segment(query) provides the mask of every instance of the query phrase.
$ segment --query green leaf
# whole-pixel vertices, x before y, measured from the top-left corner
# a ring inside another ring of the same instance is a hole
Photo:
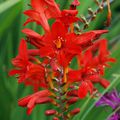
[[[16,1],[12,0],[8,0],[10,1],[3,2],[0,6],[0,23],[2,23],[0,26],[0,36],[3,34],[6,29],[8,29],[15,19],[18,14],[20,13],[22,9],[21,10],[22,6],[22,2],[19,0]]]

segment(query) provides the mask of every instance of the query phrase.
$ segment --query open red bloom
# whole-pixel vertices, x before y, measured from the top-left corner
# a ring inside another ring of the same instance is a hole
[[[38,92],[37,92],[24,98],[23,98],[18,101],[18,105],[22,107],[27,107],[27,114],[30,115],[32,111],[36,104],[41,104],[51,102],[52,100],[50,97],[49,99],[50,93],[48,90],[43,90]]]
[[[33,63],[29,61],[28,51],[27,50],[27,46],[25,40],[21,40],[20,46],[19,49],[19,53],[17,57],[12,60],[13,65],[17,68],[12,70],[11,70],[9,74],[11,75],[15,75],[15,74],[19,75],[18,78],[18,82],[20,83],[24,83],[26,85],[31,85],[33,86],[35,91],[38,90],[39,87],[46,87],[45,80],[45,69],[44,67],[40,65],[34,64]]]
[[[89,91],[91,95],[94,89],[93,82],[92,84],[92,79],[96,79],[96,77],[93,73],[93,76],[90,70],[85,68],[84,70],[84,68],[80,70],[71,70],[68,74],[68,83],[71,83],[76,82],[80,83],[78,91],[78,95],[81,99],[86,97],[86,96]]]
[[[52,26],[51,32],[47,33],[43,39],[44,44],[45,45],[40,48],[40,56],[42,57],[46,57],[48,56],[53,58],[57,58],[59,64],[65,67],[69,64],[70,60],[76,55],[81,52],[81,50],[77,40],[75,40],[76,36],[74,33],[70,34],[68,34],[66,30],[64,25],[60,21],[56,21]]]
[[[106,66],[108,66],[107,62],[115,62],[115,59],[111,58],[108,57],[109,53],[109,51],[107,49],[107,40],[103,39],[103,40],[98,41],[93,44],[93,46],[92,46],[83,53],[82,52],[80,56],[79,54],[79,58],[81,69],[79,70],[73,70],[69,71],[68,76],[68,82],[72,83],[73,82],[78,82],[80,83],[79,90],[78,89],[79,93],[78,94],[80,98],[84,98],[87,94],[88,92],[92,93],[94,87],[93,85],[94,83],[98,83],[105,88],[109,86],[110,82],[100,76],[104,74],[105,65]]]
[[[61,12],[58,6],[55,2],[54,0],[31,0],[31,4],[33,9],[32,10],[28,10],[23,13],[30,17],[29,19],[28,17],[28,19],[24,25],[25,25],[30,22],[36,22],[38,24],[42,25],[42,27],[46,30],[44,31],[48,31],[50,30],[49,25],[47,20],[51,18],[56,18],[61,16]]]
[[[108,63],[111,62],[115,62],[115,60],[116,59],[112,58],[109,57],[110,53],[107,48],[107,41],[106,39],[102,39],[102,40],[97,41],[83,54],[85,55],[79,56],[80,64],[84,66],[90,66],[97,69],[97,72],[98,70],[100,74],[104,74],[104,67],[108,67],[109,66]]]

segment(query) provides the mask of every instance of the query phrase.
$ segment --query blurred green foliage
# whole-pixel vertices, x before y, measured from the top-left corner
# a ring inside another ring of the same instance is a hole
[[[26,88],[25,89],[23,85],[18,86],[17,81],[14,77],[9,77],[8,74],[9,71],[12,67],[11,63],[11,59],[16,56],[17,52],[18,45],[20,40],[20,38],[24,36],[21,32],[22,28],[23,28],[22,24],[23,24],[26,18],[22,13],[24,10],[29,8],[28,4],[30,0],[0,0],[0,82],[1,80],[0,89],[0,120],[51,120],[51,118],[45,117],[44,114],[43,114],[46,108],[50,108],[52,106],[41,105],[36,107],[33,112],[32,115],[28,116],[25,113],[25,109],[18,107],[17,102],[18,98],[22,97],[31,93],[31,88]],[[109,34],[103,36],[109,40],[109,47],[112,53],[112,56],[116,58],[117,62],[114,64],[112,64],[112,68],[108,68],[106,71],[105,78],[109,79],[111,82],[111,86],[106,90],[105,91],[101,90],[102,94],[116,86],[120,89],[120,76],[119,78],[120,70],[120,0],[114,0],[114,1],[111,6],[112,6],[112,13],[113,13],[111,26],[109,28],[105,28],[104,24],[106,17],[107,11],[107,7],[103,13],[99,14],[96,20],[90,24],[90,28],[87,30],[100,29],[109,29]],[[87,99],[85,100],[80,102],[72,107],[80,105],[79,106],[83,112],[82,112],[76,116],[73,120],[105,120],[105,119],[109,113],[110,112],[105,112],[105,108],[94,108],[95,100]],[[91,8],[96,9],[96,5],[94,4],[93,0],[78,0],[82,3],[81,4],[78,8],[79,12],[78,16],[82,14],[87,15],[87,8],[89,7],[93,7]],[[56,0],[59,5],[60,3],[61,9],[69,8],[69,6],[72,0]],[[35,30],[40,33],[43,31],[34,24],[30,24],[26,26]],[[85,102],[83,101],[89,101],[89,104],[85,104]],[[115,78],[112,74],[116,74]],[[97,114],[97,119],[96,117]]]

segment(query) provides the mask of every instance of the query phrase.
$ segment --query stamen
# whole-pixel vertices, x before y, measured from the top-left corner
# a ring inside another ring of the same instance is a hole
[[[64,83],[68,82],[67,81],[67,78],[68,68],[67,66],[65,69],[64,67],[64,77],[63,75]]]
[[[62,40],[64,40],[60,37],[58,37],[58,38],[55,42],[56,46],[58,49],[61,48],[62,44]]]

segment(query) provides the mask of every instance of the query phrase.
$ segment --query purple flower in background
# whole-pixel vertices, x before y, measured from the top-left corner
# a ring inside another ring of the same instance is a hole
[[[97,108],[99,106],[110,106],[113,110],[113,114],[111,114],[108,118],[108,120],[120,120],[120,94],[118,94],[118,93],[114,88],[114,90],[108,93],[104,94],[96,104]]]
[[[120,116],[119,113],[116,112],[116,113],[109,117],[108,116],[108,120],[120,120]]]

